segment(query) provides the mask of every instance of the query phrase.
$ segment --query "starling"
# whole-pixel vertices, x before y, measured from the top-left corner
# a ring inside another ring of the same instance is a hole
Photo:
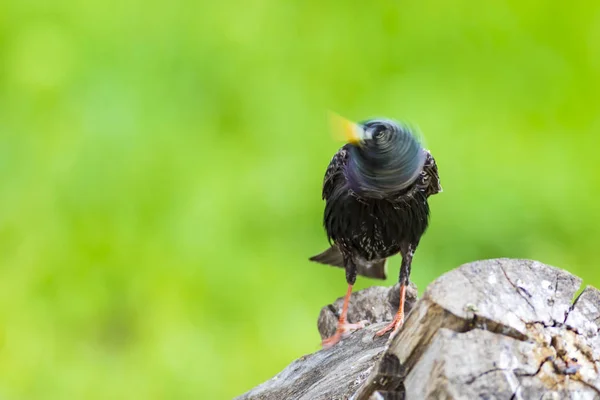
[[[375,334],[380,336],[390,331],[395,335],[404,322],[405,289],[409,282],[412,259],[421,237],[427,229],[429,218],[428,197],[442,191],[435,161],[429,151],[423,148],[409,127],[388,119],[372,119],[359,123],[354,123],[335,116],[335,127],[344,134],[347,143],[333,156],[325,173],[322,196],[326,203],[324,213],[324,225],[331,248],[309,259],[316,262],[344,268],[348,287],[335,335],[322,341],[323,348],[333,346],[347,333],[363,327],[363,323],[351,324],[346,321],[349,300],[357,275],[380,279],[386,279],[386,259],[400,252],[402,259],[399,276],[400,290],[400,302],[398,310],[392,322]]]

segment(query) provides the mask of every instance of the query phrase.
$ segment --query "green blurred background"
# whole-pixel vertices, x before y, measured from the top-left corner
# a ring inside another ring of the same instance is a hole
[[[438,163],[444,192],[431,200],[432,222],[416,254],[412,277],[421,290],[441,273],[470,260],[503,256],[532,258],[570,270],[590,284],[600,285],[596,259],[600,218],[596,203],[600,190],[597,162],[600,122],[600,4],[589,2],[504,1],[484,3],[416,1],[330,2],[238,1],[57,1],[3,0],[0,11],[0,399],[147,399],[228,399],[271,377],[295,358],[320,348],[316,322],[320,307],[345,293],[343,271],[307,262],[308,257],[326,248],[320,192],[324,170],[338,145],[329,135],[326,110],[330,109],[354,119],[385,115],[418,125]],[[393,258],[388,285],[396,280],[400,260]],[[380,283],[362,278],[356,288]]]

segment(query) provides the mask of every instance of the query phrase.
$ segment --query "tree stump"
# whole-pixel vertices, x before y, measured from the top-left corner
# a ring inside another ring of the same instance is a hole
[[[351,323],[366,318],[373,324],[353,333],[332,348],[319,351],[296,360],[276,376],[239,397],[244,400],[317,399],[533,399],[600,399],[600,292],[589,285],[574,299],[582,280],[565,271],[530,260],[496,259],[466,264],[441,276],[428,287],[422,298],[415,302],[416,289],[409,290],[409,314],[399,334],[394,339],[374,338],[374,333],[393,317],[395,288],[372,287],[353,294],[349,314]],[[332,333],[341,304],[340,299],[322,309],[318,325],[323,338]]]

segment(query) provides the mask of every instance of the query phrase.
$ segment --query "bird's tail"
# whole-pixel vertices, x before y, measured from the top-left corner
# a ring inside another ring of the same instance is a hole
[[[387,276],[387,260],[385,259],[381,260],[369,261],[359,258],[355,260],[358,274],[365,277],[385,280]],[[332,246],[321,253],[310,258],[309,260],[314,262],[344,268],[344,264],[343,257],[337,246]]]

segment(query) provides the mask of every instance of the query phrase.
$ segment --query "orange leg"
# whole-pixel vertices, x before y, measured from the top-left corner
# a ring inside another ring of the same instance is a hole
[[[376,333],[376,336],[381,336],[385,334],[390,331],[392,331],[391,337],[394,337],[400,329],[404,322],[404,310],[405,296],[406,286],[402,284],[400,287],[400,298],[399,307],[397,312],[392,322],[388,325]]]
[[[341,315],[340,315],[336,331],[332,336],[322,341],[323,348],[328,348],[334,345],[340,341],[344,337],[351,332],[363,328],[366,324],[362,321],[358,323],[354,324],[347,323],[346,319],[348,308],[349,301],[352,291],[353,284],[349,284],[348,287],[347,292],[345,296]]]

